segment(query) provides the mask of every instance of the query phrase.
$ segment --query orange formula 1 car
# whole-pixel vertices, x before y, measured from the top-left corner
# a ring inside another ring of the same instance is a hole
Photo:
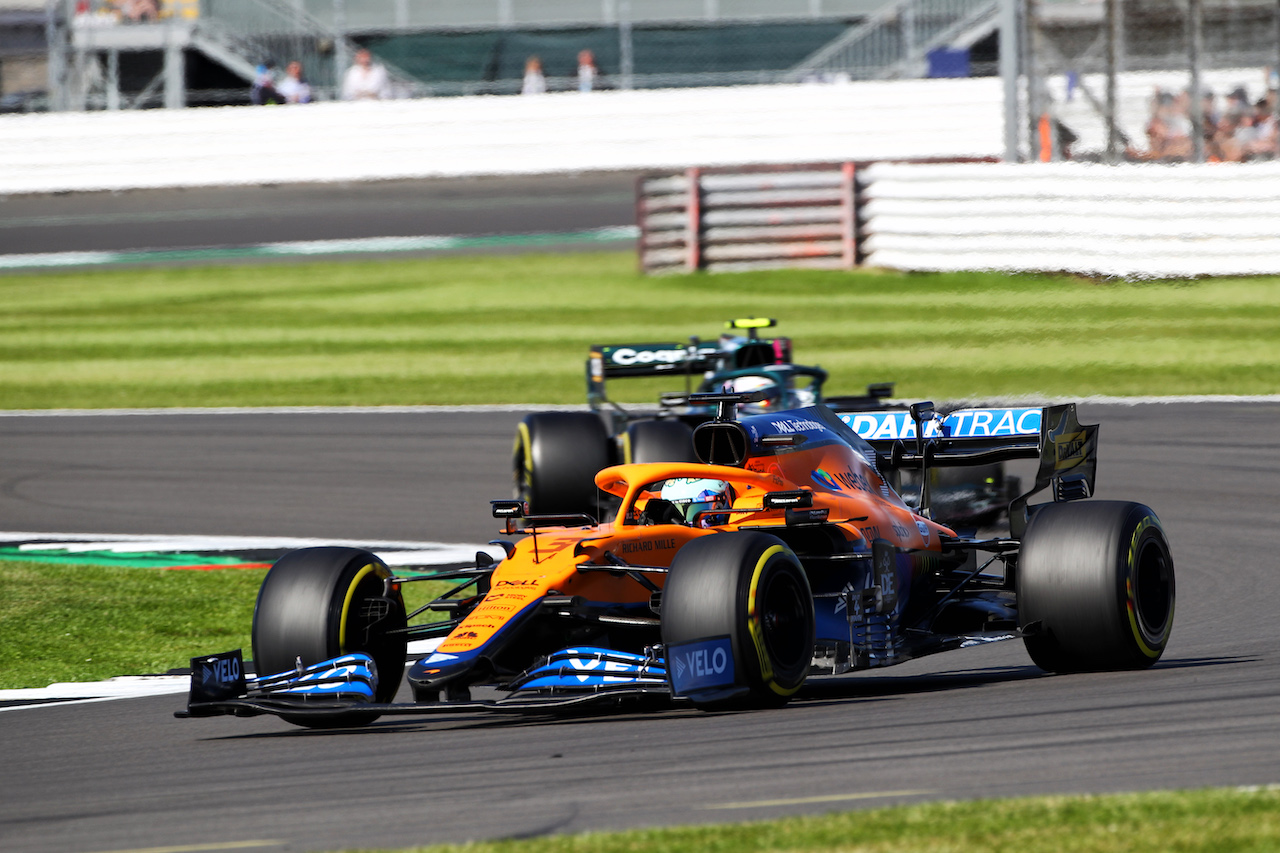
[[[520,542],[499,541],[506,558],[432,576],[460,583],[414,614],[405,612],[401,579],[372,553],[343,547],[291,551],[269,571],[259,595],[252,629],[257,678],[247,678],[240,651],[193,659],[192,691],[183,716],[275,714],[303,726],[356,725],[387,714],[462,710],[529,711],[656,695],[712,708],[784,704],[810,677],[838,675],[991,641],[1021,638],[1035,663],[1048,671],[1136,669],[1154,664],[1167,644],[1174,614],[1174,565],[1156,514],[1137,502],[1091,501],[1098,427],[1078,424],[1074,405],[936,414],[930,404],[913,405],[896,426],[879,423],[867,441],[824,406],[736,418],[750,394],[702,394],[689,403],[717,406],[718,415],[694,433],[698,462],[618,465],[599,472],[596,484],[621,502],[615,517],[601,524],[586,515],[528,515],[520,501],[494,501],[493,513]],[[1040,460],[1032,491],[1012,501],[1009,538],[969,539],[929,519],[928,494],[914,511],[886,483],[886,469],[988,464],[1021,456]],[[430,640],[431,650],[407,670],[414,702],[396,704],[409,640]],[[474,701],[470,691],[479,684],[504,691],[504,698]],[[1027,498],[1046,489],[1053,500],[1030,506]],[[447,620],[417,624],[422,612],[447,615]]]

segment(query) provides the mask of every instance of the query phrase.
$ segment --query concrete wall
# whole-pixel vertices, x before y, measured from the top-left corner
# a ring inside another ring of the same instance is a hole
[[[277,106],[0,116],[0,193],[10,193],[473,175],[682,168],[692,165],[817,162],[894,158],[999,156],[1001,149],[1001,89],[997,78],[867,84],[773,86],[483,97]]]
[[[880,163],[858,173],[863,187],[862,228],[865,265],[914,270],[1018,270],[1063,271],[1130,278],[1171,278],[1216,275],[1280,274],[1280,163],[1182,165],[996,164],[913,165]]]

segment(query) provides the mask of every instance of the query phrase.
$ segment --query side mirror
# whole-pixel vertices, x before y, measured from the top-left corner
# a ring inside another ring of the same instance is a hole
[[[911,417],[917,424],[934,420],[936,416],[935,408],[932,401],[925,401],[913,404],[909,408],[909,412]]]
[[[801,489],[799,490],[767,492],[762,499],[762,504],[764,509],[787,508],[808,508],[813,506],[813,492]]]
[[[490,502],[492,507],[492,514],[494,518],[509,519],[516,519],[525,517],[527,513],[528,507],[524,502],[515,500],[496,500]]]

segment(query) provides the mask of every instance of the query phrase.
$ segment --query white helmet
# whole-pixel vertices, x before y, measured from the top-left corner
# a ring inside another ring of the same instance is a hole
[[[679,509],[687,522],[694,523],[696,519],[701,526],[706,527],[726,523],[728,514],[707,515],[697,520],[698,513],[716,509],[728,508],[731,503],[729,483],[721,480],[698,478],[674,478],[666,481],[661,490],[661,498],[669,501]]]
[[[781,401],[782,391],[777,382],[771,377],[756,375],[734,377],[725,381],[723,387],[724,391],[734,393],[745,393],[763,390],[767,392],[765,398],[759,402],[743,404],[738,409],[746,414],[756,414],[765,413],[778,407]]]

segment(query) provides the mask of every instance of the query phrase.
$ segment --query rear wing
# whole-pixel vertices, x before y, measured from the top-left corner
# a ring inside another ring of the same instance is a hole
[[[1011,534],[1019,537],[1027,521],[1027,498],[1050,486],[1055,503],[1090,497],[1095,491],[1098,425],[1080,425],[1074,403],[1037,408],[981,408],[956,410],[942,417],[935,413],[931,403],[919,403],[904,411],[839,412],[838,418],[874,447],[882,462],[893,468],[981,465],[1021,458],[1040,460],[1032,489],[1014,500],[1010,506]]]
[[[691,377],[709,372],[771,364],[789,363],[791,359],[791,342],[789,338],[762,339],[754,338],[728,346],[722,341],[703,342],[695,337],[686,342],[592,345],[586,364],[587,402],[594,408],[607,401],[605,383],[611,378],[671,375]]]
[[[910,409],[837,412],[839,419],[884,455],[899,454],[902,459],[914,461],[910,455],[919,435],[932,446],[931,457],[939,465],[981,464],[1015,458],[1033,458],[1038,455],[1046,408],[993,408],[956,410],[944,416],[932,412],[930,404],[918,404]],[[917,420],[922,412],[926,417]]]

